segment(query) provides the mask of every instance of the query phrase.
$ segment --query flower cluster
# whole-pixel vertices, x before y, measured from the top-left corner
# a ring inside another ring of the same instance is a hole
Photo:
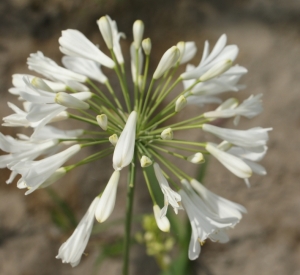
[[[7,183],[12,183],[18,175],[17,187],[27,189],[26,195],[48,186],[79,166],[112,155],[112,175],[104,190],[100,190],[72,235],[60,248],[57,257],[74,266],[79,263],[90,236],[95,218],[101,223],[108,219],[114,208],[118,184],[123,168],[129,166],[131,188],[134,184],[134,173],[139,159],[148,189],[153,202],[153,210],[157,225],[162,231],[168,232],[171,228],[167,216],[168,206],[172,207],[176,214],[182,209],[186,211],[192,227],[192,233],[188,257],[193,260],[199,256],[201,245],[207,239],[222,242],[228,241],[227,229],[232,228],[239,222],[246,210],[241,205],[234,203],[211,192],[170,161],[169,155],[194,164],[202,164],[205,160],[205,155],[211,154],[234,175],[245,180],[248,185],[252,173],[266,175],[264,167],[257,163],[263,158],[267,150],[268,131],[272,129],[258,127],[246,130],[227,129],[213,125],[215,120],[221,118],[233,118],[236,126],[239,122],[241,117],[252,118],[262,112],[261,95],[251,96],[240,104],[236,98],[230,98],[224,101],[218,96],[229,91],[237,92],[244,88],[238,81],[247,71],[244,67],[233,64],[238,54],[238,47],[234,45],[227,45],[227,37],[223,34],[210,52],[209,42],[205,42],[202,58],[198,66],[187,64],[185,72],[178,74],[177,70],[180,65],[188,62],[195,56],[197,49],[194,42],[180,42],[168,49],[163,55],[153,74],[148,71],[152,47],[150,38],[143,39],[144,25],[139,19],[133,23],[133,41],[130,48],[131,63],[132,89],[129,88],[120,41],[125,35],[118,31],[117,24],[108,16],[103,16],[97,22],[110,56],[104,53],[79,31],[70,29],[63,31],[59,40],[60,50],[65,56],[61,59],[64,68],[40,52],[30,54],[27,61],[29,69],[40,74],[45,78],[24,74],[13,75],[13,87],[8,91],[17,97],[22,108],[12,103],[7,103],[14,113],[3,118],[3,127],[24,127],[32,129],[30,135],[18,134],[16,138],[0,134],[0,148],[8,154],[0,155],[0,168],[7,168],[12,171]],[[201,129],[221,139],[219,144],[204,141],[196,142],[176,138],[176,132],[189,130],[200,131]],[[211,111],[202,113],[175,123],[165,123],[190,105],[205,106],[217,106]],[[95,130],[75,129],[61,130],[49,125],[64,120],[76,120],[93,126]],[[119,81],[122,98],[116,94],[109,80],[101,70],[102,66],[114,70]],[[89,146],[94,146],[95,153],[71,165],[64,166],[67,161],[81,150]],[[164,197],[164,204],[160,206],[153,192],[153,185],[148,176],[153,170]],[[169,94],[175,98],[162,108],[162,103]],[[175,93],[174,89],[181,83],[183,87],[180,93]],[[102,150],[97,149],[98,144],[106,144],[106,148]]]

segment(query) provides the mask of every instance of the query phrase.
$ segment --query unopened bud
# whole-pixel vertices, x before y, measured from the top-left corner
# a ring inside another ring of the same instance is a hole
[[[215,77],[220,75],[229,69],[232,65],[232,61],[230,60],[223,60],[216,64],[206,72],[198,79],[203,82],[211,79]]]
[[[84,109],[89,109],[89,104],[71,95],[64,92],[60,92],[56,94],[55,101],[56,103],[69,108],[77,109],[81,109],[86,110]]]
[[[154,80],[155,79],[159,79],[164,73],[175,65],[178,60],[180,56],[180,52],[178,48],[175,46],[173,46],[165,52],[160,61],[153,75]]]
[[[115,134],[114,134],[110,136],[109,139],[109,140],[113,146],[117,146],[116,145],[118,141],[118,136]]]
[[[175,112],[179,112],[180,111],[187,105],[187,101],[185,97],[182,95],[176,100],[175,107]]]
[[[227,141],[225,141],[221,142],[220,144],[218,144],[217,148],[223,151],[225,151],[229,150],[232,146],[232,144]]]
[[[140,159],[141,167],[145,168],[143,167],[147,167],[150,166],[152,164],[152,160],[148,157],[146,156],[142,156],[141,161]]]
[[[147,38],[142,41],[142,46],[144,51],[146,55],[150,55],[152,46],[151,41],[151,39],[149,38]]]
[[[168,128],[164,130],[163,131],[161,134],[161,138],[164,140],[172,140],[173,138],[173,132],[171,128]]]
[[[188,161],[195,164],[199,164],[204,162],[204,158],[202,153],[198,152],[199,153],[196,153],[188,157],[187,158]]]
[[[98,115],[96,118],[97,121],[100,127],[105,131],[107,130],[107,126],[108,122],[107,116],[105,114],[101,114],[102,115]]]
[[[108,16],[102,16],[97,22],[99,28],[103,38],[109,50],[113,48],[113,43],[112,32],[109,20],[107,17]]]
[[[179,60],[180,62],[184,54],[185,50],[185,42],[181,41],[176,44],[178,45],[176,45],[180,52],[180,55]]]
[[[144,25],[143,21],[139,20],[136,20],[133,25],[133,33],[134,43],[135,49],[139,49],[141,45],[141,42],[143,37],[144,29]]]
[[[46,91],[54,93],[52,92],[54,92],[41,78],[35,77],[31,80],[31,84],[35,87],[42,90]]]

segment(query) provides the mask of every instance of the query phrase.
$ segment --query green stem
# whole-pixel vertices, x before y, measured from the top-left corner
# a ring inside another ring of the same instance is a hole
[[[127,194],[126,213],[125,230],[124,243],[123,264],[123,275],[128,275],[129,273],[129,261],[130,247],[131,233],[132,211],[133,206],[134,190],[135,185],[136,167],[136,154],[137,148],[135,148],[135,153],[132,161],[130,165],[128,179]]]

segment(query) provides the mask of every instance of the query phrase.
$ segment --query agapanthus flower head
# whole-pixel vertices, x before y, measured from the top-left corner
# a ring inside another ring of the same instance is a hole
[[[190,219],[192,231],[189,253],[189,259],[196,259],[205,240],[228,242],[227,230],[234,227],[241,219],[245,208],[213,193],[186,173],[184,162],[191,165],[200,165],[205,162],[207,155],[212,155],[233,174],[249,183],[252,174],[265,175],[266,169],[258,163],[266,155],[269,128],[256,127],[247,130],[229,129],[213,124],[216,118],[233,118],[235,126],[244,117],[253,118],[262,111],[261,95],[252,95],[240,104],[236,98],[224,99],[226,92],[240,92],[246,87],[238,82],[247,71],[244,67],[234,64],[239,51],[237,45],[227,45],[227,36],[223,33],[210,53],[209,42],[205,42],[202,57],[198,67],[187,63],[185,71],[178,74],[179,66],[192,60],[198,50],[194,41],[180,41],[175,45],[169,45],[156,66],[154,72],[149,72],[150,57],[154,50],[150,38],[144,38],[144,24],[140,19],[133,23],[133,40],[129,52],[131,73],[127,72],[121,48],[120,38],[125,38],[125,34],[119,31],[115,21],[106,14],[97,21],[103,40],[100,46],[108,48],[109,55],[105,54],[81,32],[72,29],[64,30],[59,40],[59,49],[64,54],[61,66],[40,52],[30,54],[27,61],[29,69],[42,74],[45,79],[26,74],[13,74],[13,87],[8,91],[17,97],[19,104],[7,103],[14,113],[3,118],[3,127],[23,127],[32,132],[28,135],[21,133],[15,138],[0,133],[0,149],[6,153],[0,156],[0,167],[12,170],[7,183],[11,183],[19,176],[17,188],[27,188],[27,194],[52,184],[77,167],[110,156],[107,166],[99,168],[99,178],[103,170],[111,169],[111,177],[106,186],[102,185],[90,207],[72,235],[61,247],[57,257],[74,266],[78,264],[87,244],[95,218],[101,223],[109,219],[114,209],[119,181],[125,173],[129,173],[128,192],[129,206],[126,215],[130,215],[137,166],[141,167],[152,202],[155,219],[159,228],[166,232],[170,231],[170,223],[166,215],[169,204],[177,215],[179,209],[184,209]],[[110,78],[103,74],[101,65],[114,71],[119,83],[120,96],[112,87]],[[70,165],[73,156],[86,147],[94,147],[94,153]],[[72,123],[68,123],[67,130],[55,126],[62,120],[81,122],[81,129],[72,129]],[[190,105],[214,107],[210,110],[189,113]],[[163,202],[154,196],[153,186],[158,184],[164,197]],[[209,133],[222,140],[219,145],[204,138]],[[191,141],[201,131],[206,132],[199,141]],[[182,164],[175,163],[169,158],[177,158]],[[148,173],[155,173],[154,180],[150,177]],[[165,98],[172,98],[168,103]]]

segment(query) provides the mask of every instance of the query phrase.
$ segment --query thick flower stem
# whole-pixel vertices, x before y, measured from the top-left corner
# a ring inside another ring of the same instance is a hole
[[[136,167],[136,155],[137,149],[136,147],[134,156],[132,161],[130,165],[128,177],[127,196],[126,212],[125,231],[124,242],[123,263],[123,275],[128,275],[129,273],[129,258],[130,250],[131,232],[132,210],[133,206],[134,190],[135,185]]]

